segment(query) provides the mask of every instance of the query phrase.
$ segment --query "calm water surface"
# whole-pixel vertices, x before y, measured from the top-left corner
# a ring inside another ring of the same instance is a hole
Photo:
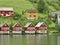
[[[15,35],[11,36],[7,35],[0,35],[0,45],[60,45],[60,36],[58,35],[48,35],[41,34],[37,35]]]

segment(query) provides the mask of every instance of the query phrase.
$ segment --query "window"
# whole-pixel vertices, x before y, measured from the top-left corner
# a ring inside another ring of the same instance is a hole
[[[36,28],[32,27],[27,28],[30,30],[34,30]]]
[[[40,27],[41,31],[42,30],[48,29],[45,27]]]
[[[16,26],[15,30],[17,31],[23,29],[21,28],[17,28]]]
[[[31,15],[28,16],[31,17]]]
[[[33,16],[36,17],[36,15]]]
[[[9,28],[1,28],[4,30],[9,30]]]
[[[36,15],[34,15],[34,19],[36,19]]]

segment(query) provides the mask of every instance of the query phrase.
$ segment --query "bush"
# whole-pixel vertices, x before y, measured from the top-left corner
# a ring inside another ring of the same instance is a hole
[[[37,3],[39,1],[35,0],[28,0],[33,3]]]
[[[37,7],[38,11],[41,13],[45,13],[48,9],[45,1],[43,0],[39,0]]]
[[[21,14],[19,14],[15,12],[14,13],[14,17],[12,18],[15,20],[19,20],[17,19],[21,18]]]
[[[1,15],[0,15],[1,18],[3,16]]]

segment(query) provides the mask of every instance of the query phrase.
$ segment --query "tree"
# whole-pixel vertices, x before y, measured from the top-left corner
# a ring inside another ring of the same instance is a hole
[[[39,0],[37,7],[38,11],[41,13],[42,13],[46,12],[47,8],[46,4],[44,0]]]
[[[33,3],[37,3],[37,0],[28,0]]]
[[[14,17],[12,18],[15,20],[19,20],[17,19],[21,18],[21,14],[19,14],[15,12],[14,13]]]

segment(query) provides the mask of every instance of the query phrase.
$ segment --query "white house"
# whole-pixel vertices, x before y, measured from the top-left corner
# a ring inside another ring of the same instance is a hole
[[[60,23],[60,11],[55,12],[57,13],[57,20],[59,26]]]

